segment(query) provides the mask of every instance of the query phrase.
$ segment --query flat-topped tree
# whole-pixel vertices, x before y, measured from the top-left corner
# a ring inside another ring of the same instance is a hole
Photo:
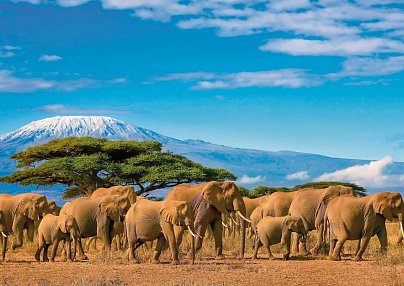
[[[357,197],[363,197],[367,195],[366,190],[365,188],[359,185],[352,183],[342,182],[326,181],[322,181],[320,182],[311,182],[304,184],[300,185],[296,185],[292,190],[293,191],[304,188],[312,188],[321,189],[336,185],[341,185],[345,186],[352,187]]]
[[[182,156],[162,151],[162,144],[155,141],[110,141],[103,139],[88,137],[79,138],[75,137],[60,139],[55,139],[47,143],[29,148],[10,157],[17,161],[19,170],[8,176],[0,178],[0,182],[13,183],[19,183],[24,186],[33,184],[43,186],[49,186],[58,184],[67,185],[63,198],[71,198],[85,195],[89,196],[95,189],[120,184],[131,184],[139,187],[138,195],[161,188],[172,187],[182,183],[201,182],[213,180],[235,180],[236,178],[233,174],[223,169],[207,168]]]

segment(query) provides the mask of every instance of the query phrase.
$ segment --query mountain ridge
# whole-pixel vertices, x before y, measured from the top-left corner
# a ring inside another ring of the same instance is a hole
[[[313,180],[323,174],[332,172],[353,166],[367,164],[370,160],[339,158],[329,157],[317,154],[305,153],[286,150],[278,151],[266,151],[254,149],[237,148],[220,145],[196,139],[181,140],[160,134],[148,129],[140,127],[106,116],[58,116],[31,122],[16,130],[0,136],[0,169],[3,174],[13,172],[15,168],[15,162],[9,159],[11,155],[30,146],[41,144],[55,138],[63,138],[73,136],[89,136],[114,140],[155,140],[163,143],[163,148],[177,154],[184,155],[190,159],[210,167],[224,168],[236,174],[241,179],[239,183],[250,187],[261,184],[276,186],[291,186]],[[390,169],[397,172],[404,170],[404,163],[395,162]],[[300,172],[305,172],[303,176],[289,176]]]

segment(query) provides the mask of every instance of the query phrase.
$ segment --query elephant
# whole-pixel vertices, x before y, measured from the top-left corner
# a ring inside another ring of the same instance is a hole
[[[153,241],[157,239],[157,243],[153,257],[153,263],[158,263],[161,252],[167,242],[171,251],[173,264],[179,264],[178,251],[173,226],[177,226],[186,227],[190,232],[192,236],[192,258],[194,258],[194,218],[191,207],[185,202],[172,200],[160,202],[145,200],[141,200],[133,205],[128,212],[126,218],[126,224],[129,248],[129,260],[134,260],[136,256],[135,250],[147,241]]]
[[[60,214],[60,211],[62,207],[59,207],[56,203],[55,201],[48,201],[49,209],[50,214],[56,215],[56,216]]]
[[[242,197],[243,200],[245,205],[246,211],[246,217],[249,218],[250,218],[252,212],[266,200],[270,195],[266,195],[261,197],[256,198]]]
[[[223,249],[222,236],[223,231],[221,214],[228,216],[230,211],[235,211],[239,217],[250,222],[245,216],[245,206],[238,188],[231,182],[221,183],[214,181],[204,183],[192,186],[188,184],[181,184],[173,188],[168,194],[165,201],[170,201],[175,200],[188,202],[193,212],[195,219],[194,226],[197,236],[196,247],[196,251],[201,249],[206,230],[209,225],[212,229],[215,243],[216,258],[223,258],[222,249]],[[184,227],[175,226],[174,228],[176,237],[177,245],[181,244]],[[241,252],[240,256],[243,257],[245,248],[245,231],[243,231],[241,242]]]
[[[35,229],[37,229],[39,222],[46,214],[50,213],[48,202],[45,196],[43,195],[32,193],[22,193],[14,196],[7,194],[0,194],[0,200],[5,197],[12,198],[17,201],[19,201],[27,199],[35,201],[38,208],[38,220],[34,220],[38,223],[35,226],[34,221],[29,221],[19,227],[21,227],[21,234],[25,228],[27,232],[28,241],[33,242],[34,235]],[[17,239],[17,243],[12,246],[17,247],[22,246],[22,238],[19,242]]]
[[[324,189],[306,188],[298,191],[289,208],[289,215],[298,217],[302,219],[307,232],[314,230],[317,230],[316,243],[309,253],[307,250],[306,244],[302,244],[304,253],[305,255],[314,254],[318,254],[323,243],[324,216],[326,208],[330,201],[339,196],[345,195],[354,196],[354,190],[350,187],[339,185],[331,186]],[[299,243],[296,236],[294,245],[296,254],[299,252]]]
[[[67,259],[72,262],[71,247],[71,237],[75,241],[78,237],[79,230],[78,225],[74,217],[70,215],[61,215],[57,216],[52,214],[47,214],[42,220],[38,228],[38,246],[35,255],[35,259],[40,262],[40,255],[43,248],[43,261],[49,261],[47,252],[50,245],[52,245],[52,251],[50,259],[51,263],[54,261],[59,243],[62,240],[68,244],[67,249]]]
[[[7,248],[8,237],[12,232],[17,240],[12,243],[12,250],[23,245],[23,226],[29,224],[34,223],[34,221],[38,219],[38,208],[37,201],[27,198],[21,198],[17,200],[14,196],[0,196],[0,242],[2,242],[2,259],[4,262]]]
[[[255,227],[262,218],[267,216],[278,217],[284,216],[288,215],[290,206],[292,202],[298,194],[298,191],[291,192],[276,192],[270,195],[263,196],[261,201],[252,212],[250,215],[251,222],[251,230],[252,228],[251,235],[255,231]]]
[[[291,238],[291,233],[294,232],[300,235],[301,241],[304,243],[307,235],[302,219],[297,217],[290,216],[275,217],[267,216],[260,220],[257,225],[255,231],[255,235],[254,250],[253,259],[256,259],[258,251],[261,246],[265,246],[267,250],[269,259],[274,259],[269,246],[279,243],[281,243],[284,251],[283,255],[283,259],[285,260],[289,259],[290,254]]]
[[[330,237],[330,249],[329,256],[331,260],[341,260],[340,252],[346,240],[360,240],[360,244],[355,254],[354,260],[357,261],[363,260],[362,256],[372,236],[377,235],[379,240],[382,252],[386,252],[388,242],[385,221],[387,220],[391,221],[395,218],[399,219],[401,232],[403,235],[403,223],[404,203],[401,194],[397,192],[382,192],[369,196],[360,198],[347,196],[338,197],[332,200],[328,205],[325,215],[325,222],[329,225]]]
[[[79,245],[79,252],[81,259],[86,260],[88,259],[84,253],[82,245],[81,239],[96,236],[102,239],[106,250],[109,254],[110,250],[114,223],[119,221],[123,221],[125,213],[123,211],[130,203],[128,199],[129,198],[113,196],[105,196],[98,198],[78,198],[64,205],[60,213],[73,216],[76,220],[79,228],[79,235],[77,241]]]
[[[109,188],[99,188],[94,191],[91,195],[91,198],[98,198],[107,195],[114,195],[123,196],[128,198],[130,202],[130,204],[134,204],[135,203],[137,199],[137,195],[132,186],[113,186]]]

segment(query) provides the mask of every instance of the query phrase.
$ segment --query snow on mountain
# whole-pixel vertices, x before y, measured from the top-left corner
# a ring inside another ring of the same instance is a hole
[[[73,136],[81,137],[89,136],[114,140],[155,140],[162,143],[165,150],[169,150],[174,153],[183,155],[206,166],[224,168],[231,171],[241,178],[240,182],[245,184],[249,187],[262,184],[277,186],[291,186],[309,181],[327,172],[332,172],[355,165],[368,164],[370,160],[362,160],[333,158],[319,155],[287,151],[274,152],[230,147],[214,144],[200,140],[180,140],[162,135],[150,130],[138,127],[110,117],[96,116],[58,116],[32,122],[15,131],[0,136],[0,173],[9,173],[15,170],[15,162],[7,158],[13,154],[30,146],[41,144],[55,138],[63,138]],[[390,173],[403,173],[404,163],[396,163],[390,165]]]

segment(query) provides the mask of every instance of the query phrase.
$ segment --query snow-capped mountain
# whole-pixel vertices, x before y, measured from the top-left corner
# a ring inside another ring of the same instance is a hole
[[[88,136],[117,140],[155,140],[162,143],[165,150],[169,150],[174,153],[183,155],[206,166],[224,168],[230,170],[240,178],[245,178],[240,181],[250,187],[261,184],[276,186],[291,186],[309,181],[323,174],[346,168],[355,165],[369,164],[370,160],[362,160],[333,158],[319,155],[287,151],[281,151],[275,152],[228,147],[214,144],[199,140],[180,140],[159,134],[153,131],[135,126],[109,117],[95,116],[58,116],[37,121],[30,123],[15,131],[0,136],[0,173],[9,173],[15,170],[15,163],[8,158],[13,154],[30,146],[44,143],[55,138],[63,138],[73,136],[81,137]],[[390,172],[404,174],[404,163],[396,163],[390,165]]]

